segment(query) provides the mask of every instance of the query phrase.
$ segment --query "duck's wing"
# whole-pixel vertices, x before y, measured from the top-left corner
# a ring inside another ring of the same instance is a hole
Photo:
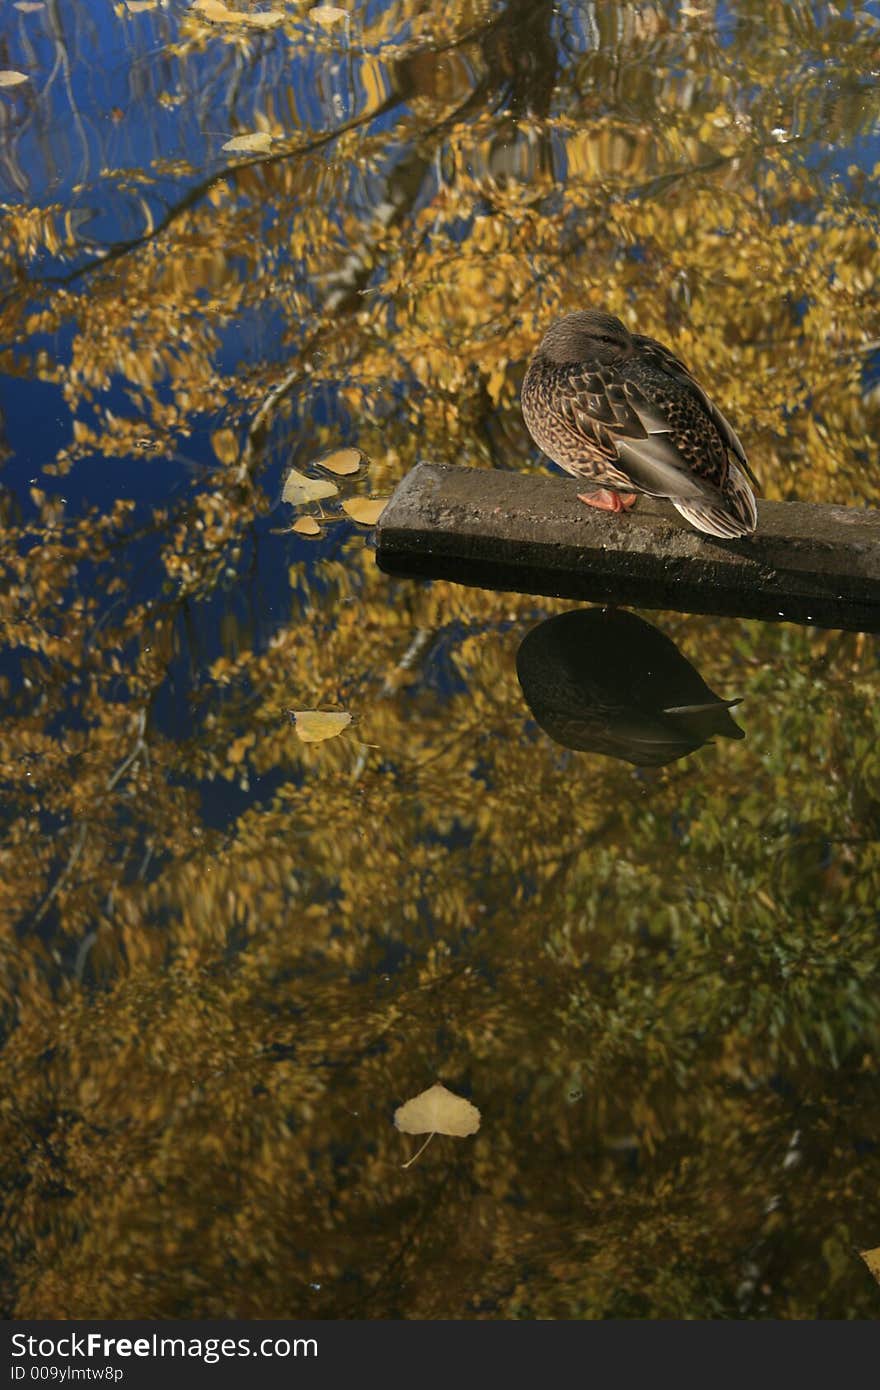
[[[721,506],[723,477],[712,477],[712,470],[698,471],[677,445],[671,421],[663,410],[639,384],[622,376],[617,365],[597,367],[586,365],[569,370],[564,384],[555,391],[554,410],[570,439],[572,435],[582,442],[585,454],[601,460],[602,483],[624,489],[628,487],[655,496],[712,506]]]
[[[712,421],[726,448],[733,453],[742,469],[757,489],[760,485],[750,466],[740,439],[728,421],[684,363],[658,341],[643,335],[635,335],[634,340],[639,347],[649,350],[666,372],[681,385],[695,394]]]
[[[629,432],[644,433],[627,402],[621,386],[610,378],[609,374],[578,365],[559,373],[551,391],[540,392],[533,412],[527,413],[527,422],[542,448],[562,466],[577,476],[600,481],[604,485],[626,490],[635,482],[622,463],[617,444],[618,437]],[[523,396],[524,409],[531,403],[525,390]]]

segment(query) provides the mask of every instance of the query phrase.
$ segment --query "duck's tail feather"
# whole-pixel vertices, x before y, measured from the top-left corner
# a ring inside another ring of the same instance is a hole
[[[735,538],[753,533],[757,525],[757,508],[754,494],[744,471],[731,460],[724,490],[724,505],[719,505],[698,501],[682,501],[671,498],[673,504],[682,516],[701,532],[723,538]]]

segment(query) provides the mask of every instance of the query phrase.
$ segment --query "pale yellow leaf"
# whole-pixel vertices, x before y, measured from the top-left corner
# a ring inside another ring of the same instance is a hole
[[[26,13],[31,13],[36,12],[44,8],[43,0],[17,0],[13,7],[21,12]]]
[[[125,0],[127,10],[131,13],[138,13],[148,11],[158,7],[159,0]]]
[[[345,476],[357,472],[362,463],[366,461],[366,457],[358,448],[351,447],[337,450],[316,461],[317,466],[338,476]]]
[[[352,498],[342,502],[342,506],[346,513],[355,521],[365,525],[373,525],[377,522],[389,499],[385,498],[374,499],[358,498]]]
[[[347,11],[336,6],[320,5],[311,9],[308,13],[311,19],[322,26],[329,27],[346,19],[348,15]]]
[[[272,136],[266,132],[255,132],[232,138],[221,147],[223,151],[247,153],[264,153],[270,149],[272,142]]]
[[[880,1283],[880,1247],[860,1252],[861,1256],[867,1265],[869,1270],[877,1282]]]
[[[295,506],[329,497],[338,493],[338,487],[328,479],[316,479],[310,478],[294,469],[290,469],[285,480],[282,495],[282,501]]]
[[[309,516],[305,516],[297,520],[289,530],[305,536],[314,537],[321,534],[321,528],[315,519]]]
[[[461,1137],[475,1133],[479,1129],[481,1117],[479,1110],[469,1102],[451,1092],[441,1084],[437,1083],[397,1109],[394,1115],[394,1123],[400,1131],[411,1134],[436,1133]]]
[[[15,70],[4,70],[0,72],[0,88],[17,86],[23,83],[29,81],[29,77],[25,74]]]
[[[294,711],[295,730],[301,740],[307,743],[319,742],[338,736],[351,723],[352,714],[343,712],[306,711]]]

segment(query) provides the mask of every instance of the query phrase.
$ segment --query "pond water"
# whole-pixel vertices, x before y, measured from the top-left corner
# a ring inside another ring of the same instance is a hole
[[[732,419],[768,497],[875,507],[880,501],[880,9],[873,5],[376,0],[370,3],[49,0],[5,5],[0,30],[2,690],[0,1167],[7,1215],[0,1240],[2,1311],[13,1317],[876,1318],[880,1292],[859,1252],[880,1246],[880,671],[874,636],[673,613],[610,614],[555,600],[384,576],[375,565],[373,510],[420,458],[513,470],[550,468],[526,436],[518,401],[525,361],[550,320],[570,308],[601,305],[676,348]],[[394,1110],[438,1081],[480,1109],[478,1132],[423,1142],[394,1128]],[[329,485],[292,504],[282,496],[290,468]]]

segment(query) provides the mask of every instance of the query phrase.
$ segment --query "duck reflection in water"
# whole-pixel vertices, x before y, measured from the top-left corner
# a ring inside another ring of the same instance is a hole
[[[572,749],[601,753],[642,767],[660,766],[690,754],[716,736],[741,740],[745,735],[728,711],[741,700],[722,700],[706,684],[668,636],[633,613],[612,609],[593,608],[567,612],[543,621],[525,635],[516,657],[517,676],[527,704],[539,727],[553,740]]]

